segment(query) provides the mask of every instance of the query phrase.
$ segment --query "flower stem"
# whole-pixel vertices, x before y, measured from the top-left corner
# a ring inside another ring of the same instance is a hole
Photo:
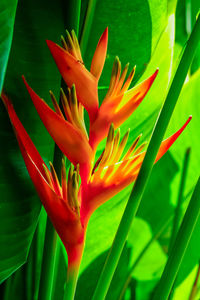
[[[66,21],[65,24],[66,27],[68,31],[74,30],[78,38],[79,36],[79,26],[80,20],[81,4],[81,0],[74,0],[72,1],[67,1],[64,3],[65,19],[64,21]]]
[[[170,253],[176,237],[178,231],[181,218],[181,205],[182,205],[184,189],[186,180],[188,167],[189,161],[190,152],[190,148],[189,147],[186,151],[184,160],[183,165],[182,173],[181,178],[180,186],[178,196],[177,207],[176,205],[174,220],[173,225],[172,232],[170,240],[169,253]]]
[[[161,278],[155,291],[154,295],[153,300],[167,300],[169,296],[171,290],[173,286],[174,281],[178,272],[185,253],[189,244],[191,237],[198,219],[200,215],[200,177],[199,177],[189,204],[184,217],[176,239],[164,270]]]
[[[68,256],[68,265],[67,274],[66,283],[64,291],[64,296],[63,300],[73,300],[75,295],[76,288],[78,277],[79,269],[82,258],[85,242],[84,240],[82,243],[83,244],[76,245],[72,248],[67,250]]]
[[[173,245],[175,241],[179,228],[180,222],[181,224],[182,212],[181,205],[182,205],[184,189],[186,180],[188,167],[189,161],[190,152],[190,148],[189,147],[186,151],[185,155],[181,177],[179,190],[178,197],[177,205],[175,210],[175,214],[173,223],[172,232],[170,239],[169,246],[168,255],[171,253]],[[173,299],[173,297],[175,289],[176,284],[176,280],[175,280],[172,288],[170,293],[169,300]]]
[[[81,35],[80,44],[81,51],[83,56],[84,57],[88,42],[90,32],[93,20],[96,4],[97,0],[89,0],[87,10],[85,19]]]
[[[63,300],[73,300],[74,298],[76,287],[78,275],[78,272],[79,268],[72,268],[68,267],[67,277],[66,284],[64,292],[64,296]]]
[[[135,183],[126,207],[113,243],[108,255],[92,300],[100,300],[105,299],[106,295],[116,268],[124,246],[128,233],[141,201],[145,189],[151,173],[156,156],[168,125],[183,85],[190,65],[194,56],[199,41],[200,29],[200,19],[199,15],[184,52],[170,88],[166,99],[155,126],[153,132],[145,157],[138,176]],[[162,300],[162,297],[158,298]]]
[[[57,238],[57,234],[49,218],[47,217],[46,231],[44,245],[43,256],[41,274],[40,282],[39,295],[39,299],[48,300],[50,300],[52,295],[53,282],[54,266],[54,261],[55,253]]]

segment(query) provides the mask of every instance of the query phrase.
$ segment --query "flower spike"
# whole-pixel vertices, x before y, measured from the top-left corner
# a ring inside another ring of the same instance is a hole
[[[23,79],[25,84],[33,102],[36,109],[40,117],[46,128],[63,153],[67,156],[70,161],[75,165],[79,163],[81,164],[86,163],[90,161],[92,156],[92,151],[89,145],[88,141],[86,137],[80,129],[64,119],[59,108],[57,104],[54,103],[57,112],[55,112],[51,109],[49,107],[30,87],[24,78]],[[79,154],[82,153],[82,155]],[[54,101],[55,101],[53,96]]]
[[[71,88],[73,84],[75,84],[77,93],[78,99],[82,104],[88,112],[91,120],[93,120],[97,113],[98,109],[98,97],[97,84],[98,82],[96,78],[85,68],[83,64],[67,51],[56,44],[52,42],[47,40],[47,44],[49,48],[59,70],[61,74],[67,85]]]
[[[118,59],[116,59],[116,64],[113,68],[112,74],[114,74],[107,95],[99,109],[97,117],[95,121],[91,124],[90,133],[90,139],[89,141],[92,148],[95,150],[98,144],[107,134],[111,123],[113,123],[115,128],[118,128],[136,109],[143,100],[154,81],[158,73],[158,70],[155,71],[153,75],[138,85],[127,91],[124,88],[128,89],[130,82],[127,83],[127,81],[132,80],[134,73],[135,67],[131,72],[127,79],[122,88],[121,78],[124,78],[123,71],[120,78],[120,65]],[[127,65],[125,68],[125,73],[126,71]]]
[[[1,95],[1,100],[2,98],[4,104],[6,108],[13,127],[15,133],[18,139],[19,137],[20,139],[22,144],[26,144],[26,149],[29,154],[30,158],[35,162],[38,167],[39,170],[44,177],[45,177],[45,173],[43,168],[44,162],[36,148],[30,138],[23,126],[18,118],[13,106],[11,102],[7,96],[3,93]]]
[[[121,159],[121,156],[126,144],[128,136],[128,131],[124,136],[122,140],[118,145],[118,151],[114,148],[114,144],[115,138],[118,139],[119,130],[115,136],[111,132],[113,127],[111,127],[108,136],[106,145],[104,151],[97,161],[94,168],[89,182],[87,187],[82,190],[82,208],[84,217],[87,219],[94,210],[103,203],[112,197],[135,180],[138,174],[145,155],[146,151],[143,150],[146,144],[146,142],[137,147],[138,143],[140,139],[141,135],[137,137],[123,157]],[[155,162],[157,162],[167,151],[180,135],[186,127],[190,121],[192,117],[189,117],[185,124],[175,133],[170,137],[163,141],[161,145]],[[103,161],[104,153],[107,153],[105,158]]]
[[[98,93],[98,82],[102,72],[106,57],[108,38],[108,29],[106,28],[99,41],[92,60],[90,71],[85,68],[77,38],[74,31],[66,33],[66,38],[61,37],[62,47],[48,40],[47,44],[62,76],[69,87],[65,93],[61,88],[60,97],[63,108],[60,108],[51,90],[50,95],[55,111],[50,108],[33,90],[23,78],[25,84],[35,107],[44,125],[63,153],[70,160],[71,164],[67,175],[64,158],[62,162],[61,171],[61,183],[51,162],[49,167],[47,167],[17,116],[8,97],[2,94],[2,98],[7,110],[16,135],[23,158],[30,176],[40,198],[66,249],[68,256],[68,270],[78,270],[82,254],[87,226],[90,217],[94,210],[134,181],[138,175],[146,153],[145,148],[146,142],[139,144],[141,135],[134,140],[128,150],[125,151],[130,129],[126,132],[120,142],[120,131],[119,127],[134,111],[142,101],[156,78],[158,71],[141,83],[130,89],[129,88],[135,73],[135,66],[127,76],[129,64],[122,69],[121,62],[117,56],[114,61],[109,88],[101,106],[99,108]],[[174,134],[162,142],[155,161],[156,162],[162,157],[184,130],[192,118],[190,116],[185,124]],[[94,159],[97,146],[107,136],[105,149],[94,164]],[[89,135],[88,135],[84,119],[84,108],[88,111],[90,122]]]
[[[47,212],[67,251],[71,263],[75,263],[77,250],[80,246],[80,242],[84,240],[85,231],[81,223],[78,208],[75,202],[71,208],[70,201],[67,196],[67,185],[65,173],[66,173],[65,167],[63,161],[62,174],[62,188],[61,188],[53,165],[50,162],[50,170],[48,169],[23,126],[18,118],[8,97],[2,94],[2,98],[5,105],[17,138],[20,149],[28,171],[37,192]],[[71,183],[78,182],[78,174],[76,170],[76,176]],[[76,183],[75,193],[77,194],[79,188]],[[76,250],[74,253],[74,245],[76,245]]]

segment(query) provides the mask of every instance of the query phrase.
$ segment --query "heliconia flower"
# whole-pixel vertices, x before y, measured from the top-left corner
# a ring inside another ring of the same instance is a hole
[[[67,178],[64,161],[62,164],[61,179],[62,177],[62,185],[60,186],[56,173],[52,164],[50,164],[50,171],[47,167],[33,143],[17,116],[15,112],[12,104],[6,95],[2,94],[2,98],[7,110],[14,130],[16,135],[23,158],[32,181],[45,209],[62,241],[68,254],[68,259],[70,264],[76,264],[81,257],[85,231],[84,227],[80,220],[79,203],[80,199],[79,186],[79,173],[78,166],[75,168],[71,167],[69,171],[68,180]]]
[[[87,111],[90,119],[90,125],[89,142],[91,146],[95,151],[98,144],[102,139],[106,137],[111,123],[114,123],[115,129],[118,127],[129,117],[142,101],[147,93],[156,77],[158,70],[146,80],[137,86],[129,90],[128,89],[132,81],[135,71],[134,67],[125,81],[128,69],[128,63],[121,74],[121,64],[118,57],[115,59],[112,72],[110,84],[107,94],[102,104],[99,109],[98,92],[98,83],[105,61],[107,49],[108,37],[108,29],[106,28],[99,41],[94,54],[91,65],[90,72],[84,66],[79,45],[74,32],[72,31],[71,36],[67,31],[67,36],[65,40],[62,36],[62,44],[63,48],[48,40],[47,44],[62,76],[69,87],[75,84],[76,88],[78,101],[80,101]]]
[[[71,166],[67,177],[64,161],[62,164],[61,177],[61,184],[60,184],[53,166],[50,162],[50,171],[44,162],[16,114],[12,104],[6,95],[2,93],[2,98],[7,110],[19,144],[20,149],[28,171],[37,192],[49,216],[67,251],[68,257],[68,265],[70,269],[78,269],[82,255],[87,227],[90,216],[97,208],[135,180],[138,174],[145,155],[144,147],[144,143],[138,147],[139,140],[141,136],[138,136],[126,153],[122,155],[127,142],[129,131],[126,133],[120,143],[120,129],[114,135],[114,124],[111,125],[108,133],[106,145],[103,152],[92,168],[87,180],[79,180],[79,163],[75,167]],[[42,108],[47,116],[43,121],[48,123],[50,113],[55,120],[55,127],[60,122],[66,122],[63,117],[58,118],[56,114],[62,114],[54,99],[53,100],[57,113],[49,112],[48,106],[30,89],[36,108],[40,111]],[[163,141],[159,150],[156,161],[160,159],[183,131],[191,119],[191,116],[187,121],[177,132],[167,139]],[[71,120],[75,123],[75,127],[80,128],[81,132],[85,130],[84,126]],[[68,106],[66,106],[67,114],[72,113]],[[75,91],[72,87],[70,94],[72,96]],[[74,132],[74,127],[71,132],[73,140]],[[81,151],[78,155],[82,156]],[[37,107],[41,104],[41,108]],[[73,103],[68,103],[69,106]]]
[[[70,88],[75,83],[78,98],[88,112],[90,119],[93,120],[97,114],[98,108],[98,80],[101,74],[105,60],[107,48],[108,30],[106,29],[100,39],[98,44],[92,61],[91,68],[91,73],[85,67],[82,60],[80,49],[75,33],[74,34],[73,30],[71,36],[67,31],[67,36],[66,40],[62,37],[62,43],[64,48],[62,48],[56,44],[51,41],[47,40],[47,44],[55,60],[59,70],[63,78]]]
[[[88,219],[93,212],[95,210],[106,201],[118,193],[127,186],[136,180],[137,176],[139,173],[146,151],[143,151],[146,143],[141,144],[138,148],[137,146],[141,137],[141,134],[136,138],[126,153],[123,156],[122,154],[127,142],[129,134],[129,129],[120,141],[120,129],[116,130],[116,134],[114,137],[114,126],[111,124],[107,138],[105,149],[97,161],[94,167],[89,181],[87,185],[82,188],[82,200],[81,213],[86,220]],[[156,158],[155,163],[164,155],[184,130],[190,121],[192,117],[190,116],[183,126],[175,133],[162,142]],[[85,222],[84,218],[81,222]]]
[[[68,269],[72,268],[78,269],[82,255],[87,227],[90,216],[100,205],[107,201],[124,188],[135,181],[139,173],[145,154],[144,148],[146,144],[138,145],[141,136],[137,137],[127,152],[123,154],[129,135],[129,131],[120,139],[120,131],[119,127],[134,111],[144,98],[156,78],[158,70],[147,79],[129,90],[135,72],[135,68],[127,75],[128,63],[121,73],[121,64],[117,56],[114,62],[109,88],[100,108],[98,98],[98,83],[105,62],[108,39],[108,29],[106,28],[99,41],[92,60],[90,71],[85,68],[83,62],[79,45],[75,33],[67,34],[66,40],[62,37],[63,48],[50,41],[46,41],[48,45],[60,72],[68,86],[66,94],[61,88],[60,95],[62,109],[58,104],[54,95],[50,90],[50,94],[55,112],[33,91],[23,76],[23,79],[35,107],[45,127],[63,153],[72,163],[67,176],[64,161],[62,162],[61,179],[61,184],[51,162],[49,170],[17,116],[11,102],[3,92],[2,98],[7,110],[16,135],[23,158],[36,190],[49,216],[67,251],[68,257]],[[155,162],[159,160],[171,146],[183,131],[191,119],[191,116],[184,125],[174,134],[162,142],[158,153]],[[96,147],[106,136],[107,138],[105,149],[95,163]],[[87,110],[90,120],[89,135],[87,132],[84,117],[84,109]]]
[[[158,68],[148,79],[129,90],[128,89],[133,78],[135,69],[135,67],[131,72],[126,81],[122,87],[127,70],[126,66],[120,77],[121,69],[121,65],[118,57],[114,63],[113,71],[111,78],[110,86],[106,96],[102,104],[99,109],[96,119],[91,125],[90,130],[90,144],[95,150],[99,142],[105,138],[108,131],[111,123],[115,124],[114,125],[115,129],[119,127],[133,112],[137,108],[144,98],[150,88],[156,77],[158,73]],[[116,68],[115,63],[117,66]]]
[[[50,91],[51,98],[55,109],[55,112],[33,91],[23,77],[24,82],[27,88],[36,109],[40,117],[46,128],[54,140],[61,150],[67,157],[75,166],[78,164],[80,165],[80,174],[82,178],[88,177],[88,166],[92,163],[93,159],[93,151],[89,144],[89,141],[84,121],[83,106],[77,100],[74,84],[71,89],[72,90],[68,89],[68,94],[67,96],[61,88],[61,99],[65,116],[61,111],[53,93]]]

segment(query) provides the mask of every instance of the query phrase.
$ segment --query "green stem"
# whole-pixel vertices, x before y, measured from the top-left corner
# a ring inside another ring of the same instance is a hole
[[[192,61],[194,54],[198,44],[200,32],[200,18],[199,16],[188,42],[175,75],[164,104],[159,116],[150,141],[144,160],[129,199],[122,218],[112,246],[110,250],[94,294],[93,300],[101,300],[105,298],[121,254],[130,228],[139,206],[145,189],[152,170],[155,159],[171,117],[183,85],[190,65]]]
[[[182,172],[180,185],[179,189],[177,205],[175,211],[175,215],[173,225],[172,232],[170,240],[169,252],[170,254],[173,245],[176,238],[179,227],[180,222],[181,218],[181,211],[182,213],[181,207],[183,199],[184,189],[187,175],[189,160],[190,152],[190,148],[186,150],[185,157],[184,159]]]
[[[85,19],[83,29],[81,34],[80,45],[81,50],[83,57],[84,57],[86,50],[88,42],[90,32],[93,20],[97,0],[89,0]]]
[[[81,0],[72,0],[70,1],[66,1],[66,3],[64,3],[64,11],[65,16],[64,21],[65,21],[65,25],[68,31],[74,30],[78,38],[79,34],[79,26],[80,20],[81,4]]]
[[[164,270],[161,278],[155,291],[154,295],[153,300],[167,300],[169,296],[171,290],[173,286],[174,281],[178,272],[185,253],[189,244],[191,237],[198,219],[200,215],[200,176],[194,189],[194,191],[188,207],[184,217],[176,239]]]
[[[171,253],[172,249],[174,243],[178,232],[179,226],[181,222],[182,215],[182,211],[181,207],[183,199],[184,190],[187,174],[188,167],[189,161],[190,152],[190,148],[189,147],[186,151],[184,160],[183,165],[182,173],[181,177],[179,190],[178,197],[177,206],[176,206],[174,219],[171,237],[170,239],[168,255]],[[175,280],[172,288],[170,293],[169,300],[173,299],[173,297],[175,289],[176,284],[176,280]]]
[[[159,226],[157,231],[156,232],[145,246],[142,251],[141,251],[133,264],[130,269],[128,275],[124,284],[121,292],[119,298],[119,300],[122,300],[128,286],[132,278],[132,274],[136,267],[139,263],[152,244],[157,240],[167,227],[171,221],[172,219],[172,217],[170,217],[161,227]]]
[[[26,264],[24,265],[25,273],[25,277],[26,285],[25,283],[26,289],[26,299],[29,300],[33,299],[34,297],[35,292],[37,288],[36,286],[37,278],[36,272],[37,268],[37,254],[38,256],[37,247],[37,228],[36,228],[31,245],[31,246]]]
[[[55,248],[56,250],[57,235],[53,226],[49,218],[47,217],[46,231],[44,245],[43,256],[41,274],[39,291],[39,295],[38,298],[41,299],[46,300],[50,300],[52,295],[53,282],[54,266]]]
[[[64,292],[64,296],[63,300],[73,300],[74,298],[76,287],[78,275],[79,268],[68,268],[66,284]]]
[[[13,288],[14,275],[15,273],[11,275],[4,283],[4,294],[2,299],[4,300],[8,300],[12,299],[12,293],[13,289],[12,286]]]
[[[64,297],[63,300],[73,300],[75,296],[76,287],[78,278],[79,269],[81,262],[84,248],[85,242],[85,240],[83,240],[81,244],[74,245],[71,249],[68,249],[68,264],[67,275],[64,293]]]

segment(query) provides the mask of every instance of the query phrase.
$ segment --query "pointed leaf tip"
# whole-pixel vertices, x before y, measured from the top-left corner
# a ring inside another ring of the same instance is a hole
[[[176,140],[181,134],[187,126],[191,120],[192,118],[192,116],[189,116],[189,117],[185,123],[178,131],[168,138],[163,141],[161,145],[155,161],[156,162],[164,155]]]
[[[84,65],[66,50],[61,47],[55,43],[51,41],[47,40],[47,44],[50,51],[61,74],[68,87],[71,88],[75,83],[77,96],[79,100],[88,112],[90,119],[93,120],[98,110],[98,99],[97,80],[85,67]]]
[[[21,150],[22,155],[24,158],[24,153],[26,153],[26,155],[29,155],[31,159],[37,167],[40,172],[44,175],[43,169],[42,165],[44,164],[43,160],[40,155],[32,141],[22,124],[19,119],[15,111],[12,103],[8,97],[3,93],[2,92],[1,97],[8,112],[9,117],[15,133],[17,139]]]
[[[100,77],[103,69],[106,57],[108,40],[108,27],[107,27],[100,38],[97,46],[92,60],[90,72],[95,76],[98,81]]]
[[[159,70],[159,68],[157,68],[155,72],[149,77],[150,81],[150,87],[151,85],[154,81],[158,74]]]
[[[24,81],[33,103],[44,125],[51,136],[63,153],[67,156],[69,160],[75,164],[81,162],[79,163],[85,162],[90,160],[91,155],[92,151],[85,136],[83,135],[81,131],[63,118],[61,117],[60,113],[55,112],[46,104],[44,100],[40,98],[28,84],[24,78]],[[84,155],[80,155],[80,151],[82,154]]]

